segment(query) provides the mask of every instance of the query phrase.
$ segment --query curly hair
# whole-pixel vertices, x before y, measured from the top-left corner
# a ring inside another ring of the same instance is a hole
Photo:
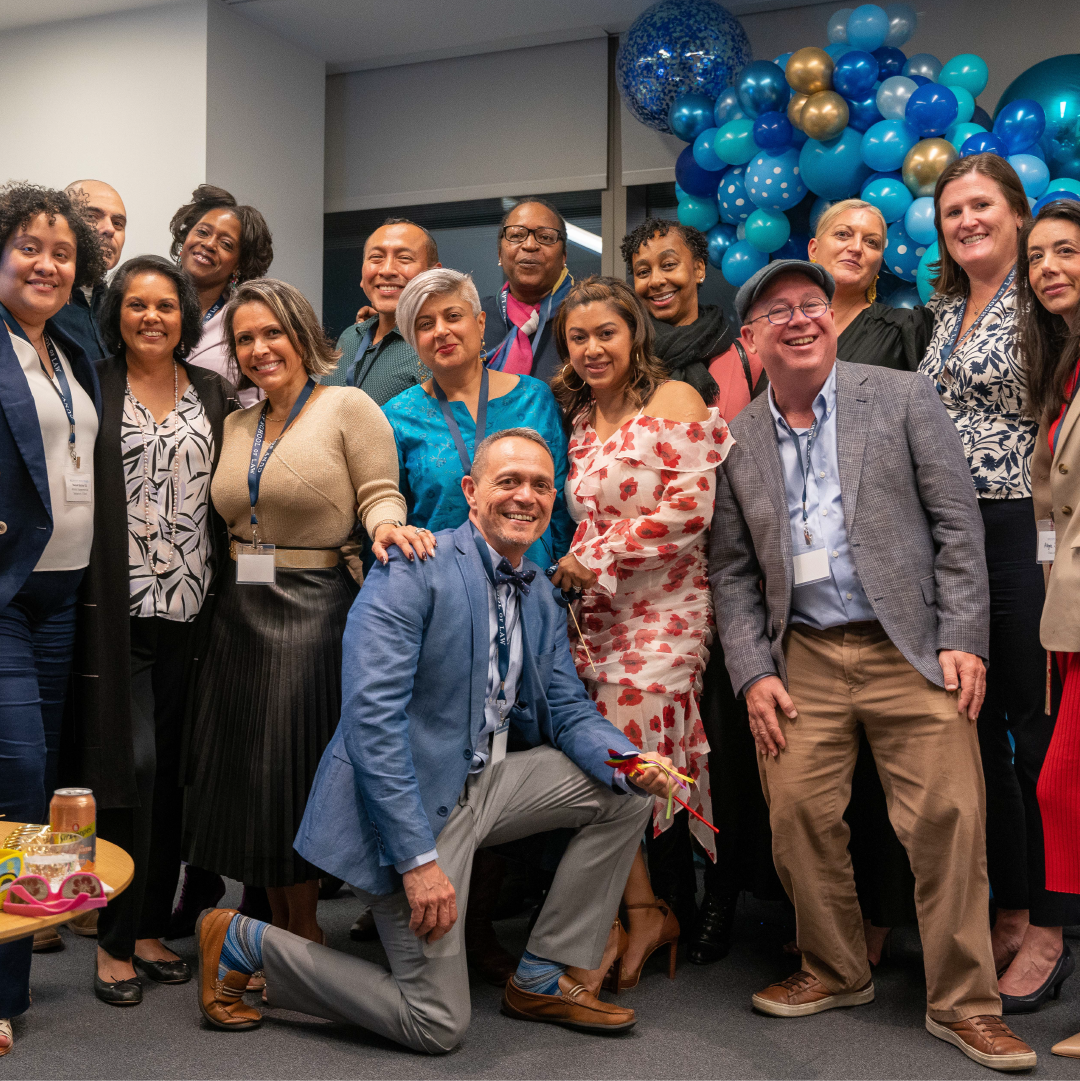
[[[633,258],[642,246],[656,236],[665,237],[670,231],[679,234],[694,260],[708,261],[708,242],[705,236],[697,229],[669,219],[649,218],[622,239],[620,251],[628,268],[632,268]]]
[[[180,360],[189,355],[199,342],[202,330],[202,322],[197,291],[187,275],[173,263],[157,255],[141,255],[128,260],[119,267],[114,276],[102,304],[99,320],[103,340],[111,355],[118,356],[127,351],[120,327],[122,304],[131,281],[139,273],[156,273],[168,278],[176,288],[181,316],[181,330],[180,339],[173,353],[174,359]]]
[[[232,211],[241,224],[240,250],[236,273],[240,282],[264,277],[274,258],[272,234],[262,214],[252,206],[238,204],[234,196],[222,188],[203,183],[192,192],[192,202],[179,208],[170,221],[170,231],[173,238],[169,254],[176,260],[192,227],[213,209],[223,208]]]
[[[74,287],[92,286],[104,277],[106,264],[97,232],[83,215],[79,206],[66,192],[20,181],[12,181],[0,187],[0,251],[3,251],[14,233],[42,214],[46,215],[51,226],[58,216],[64,218],[75,237],[76,245]]]
[[[631,333],[630,368],[625,391],[626,398],[638,408],[646,405],[660,385],[669,380],[664,364],[654,355],[654,332],[652,322],[641,301],[625,282],[617,278],[593,275],[574,285],[560,306],[555,320],[553,333],[558,353],[564,362],[550,383],[551,389],[562,410],[565,428],[570,431],[576,422],[591,410],[593,402],[591,388],[574,370],[569,358],[567,323],[570,312],[591,303],[604,303],[609,305],[627,326]]]

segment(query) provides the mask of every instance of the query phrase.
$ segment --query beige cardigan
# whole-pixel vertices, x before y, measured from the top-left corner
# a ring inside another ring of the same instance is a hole
[[[406,521],[406,504],[397,487],[398,465],[393,430],[373,399],[359,389],[346,387],[319,387],[278,443],[263,472],[256,511],[261,541],[286,548],[340,548],[348,539],[358,516],[369,533],[383,520]],[[232,536],[249,542],[252,536],[247,478],[252,448],[262,403],[258,404],[226,417],[219,465],[210,490],[214,505],[226,522]]]

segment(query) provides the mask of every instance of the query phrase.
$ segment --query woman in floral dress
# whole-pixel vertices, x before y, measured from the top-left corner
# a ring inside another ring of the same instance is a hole
[[[594,276],[572,287],[560,310],[554,330],[564,365],[551,384],[570,428],[567,506],[578,524],[570,551],[560,562],[555,584],[586,591],[577,613],[583,637],[575,641],[576,666],[600,711],[640,748],[670,756],[680,771],[695,779],[685,801],[706,819],[711,817],[707,742],[700,722],[699,694],[713,628],[713,609],[707,573],[706,545],[715,496],[715,472],[732,444],[725,422],[688,384],[667,379],[652,352],[652,325],[640,301],[622,281]],[[623,895],[628,909],[630,942],[624,959],[621,986],[635,985],[643,962],[654,949],[678,939],[678,923],[668,905],[655,900],[640,852]],[[665,801],[657,801],[649,855],[654,878],[678,889],[678,878],[694,875],[685,812],[668,818]],[[693,818],[690,830],[714,859],[711,830]],[[657,840],[675,825],[683,842],[665,846]]]

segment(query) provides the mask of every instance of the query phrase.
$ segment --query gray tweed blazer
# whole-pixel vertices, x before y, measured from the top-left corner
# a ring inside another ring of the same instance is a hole
[[[967,460],[957,433],[931,382],[921,374],[837,361],[837,450],[845,523],[857,571],[873,610],[890,638],[913,667],[939,687],[944,684],[936,653],[943,649],[963,650],[986,658],[988,651],[989,598],[982,523]],[[786,681],[783,641],[791,610],[792,550],[788,510],[775,424],[764,394],[745,407],[729,425],[736,442],[719,471],[710,543],[709,569],[719,631],[732,684],[738,694],[754,677],[776,673]]]

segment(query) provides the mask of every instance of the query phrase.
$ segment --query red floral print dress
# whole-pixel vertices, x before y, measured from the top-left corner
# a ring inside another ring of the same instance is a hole
[[[716,470],[734,442],[716,408],[704,422],[678,422],[637,414],[602,443],[587,419],[576,423],[568,447],[567,507],[578,524],[570,552],[599,577],[580,602],[578,616],[588,653],[571,629],[576,667],[600,711],[638,747],[671,757],[677,769],[696,780],[685,801],[708,820],[712,818],[707,755],[709,749],[700,720],[701,675],[707,662],[714,623],[706,550],[715,497]],[[692,818],[691,830],[712,858],[716,859],[712,832]],[[656,800],[654,833],[667,829],[666,800]]]

